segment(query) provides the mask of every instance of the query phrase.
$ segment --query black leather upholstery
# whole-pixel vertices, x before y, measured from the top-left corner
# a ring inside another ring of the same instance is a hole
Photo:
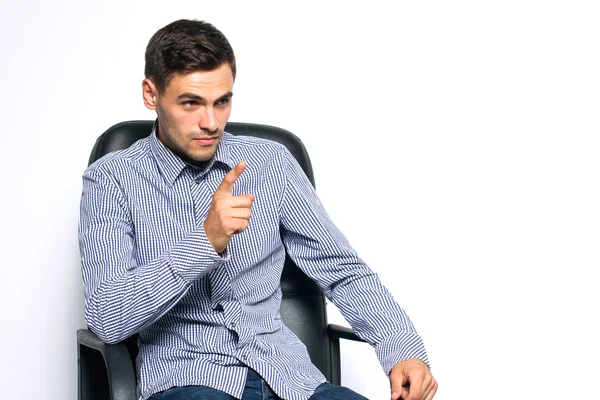
[[[306,345],[312,361],[320,369],[330,382],[340,384],[339,347],[339,338],[359,340],[349,329],[327,324],[325,298],[318,286],[294,265],[287,257],[281,281],[283,295],[281,313],[284,322]],[[79,374],[79,399],[133,399],[131,392],[135,390],[135,383],[133,367],[137,351],[136,337],[132,337],[117,345],[105,345],[90,330],[78,330]],[[231,134],[254,136],[277,141],[285,145],[298,161],[309,179],[314,184],[314,177],[308,153],[299,138],[287,130],[267,125],[229,122],[225,130]],[[98,138],[89,159],[90,164],[104,155],[116,150],[125,148],[151,133],[153,121],[128,121],[114,125]],[[131,360],[131,366],[122,366],[125,357]],[[115,364],[111,372],[110,363]],[[104,385],[95,381],[105,381]]]
[[[276,141],[286,146],[300,164],[310,181],[315,185],[312,167],[308,154],[303,144],[297,136],[284,129],[267,125],[246,123],[228,122],[225,131],[237,135],[252,136],[259,137]],[[153,125],[153,121],[138,120],[119,123],[111,127],[98,138],[89,158],[89,164],[98,159],[104,155],[116,150],[127,148],[136,141],[149,135]]]

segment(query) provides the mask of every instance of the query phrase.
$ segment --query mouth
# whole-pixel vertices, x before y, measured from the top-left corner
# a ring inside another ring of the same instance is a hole
[[[219,138],[218,136],[207,136],[205,137],[193,138],[194,143],[197,143],[203,146],[210,146],[216,143]]]

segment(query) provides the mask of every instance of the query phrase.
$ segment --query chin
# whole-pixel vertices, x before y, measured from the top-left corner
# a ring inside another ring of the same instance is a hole
[[[205,163],[211,160],[214,156],[215,152],[213,152],[209,154],[204,154],[188,155],[188,158],[192,161],[196,163]]]

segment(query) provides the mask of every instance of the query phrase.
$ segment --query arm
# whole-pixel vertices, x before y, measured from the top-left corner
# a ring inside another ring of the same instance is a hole
[[[79,228],[79,240],[82,263],[86,312],[86,321],[91,329],[106,343],[116,343],[140,331],[170,310],[187,291],[194,281],[226,261],[215,252],[207,239],[203,227],[198,227],[164,253],[144,265],[138,265],[135,256],[137,246],[134,226],[123,190],[109,172],[89,168],[84,175]]]
[[[423,343],[405,312],[396,302],[377,277],[356,254],[342,234],[331,221],[319,201],[311,185],[291,155],[284,153],[284,172],[287,181],[280,205],[280,217],[283,239],[290,256],[305,273],[317,282],[327,297],[337,306],[353,328],[357,335],[372,345],[386,374],[389,374],[393,366],[404,360],[417,358],[427,363],[427,357]]]

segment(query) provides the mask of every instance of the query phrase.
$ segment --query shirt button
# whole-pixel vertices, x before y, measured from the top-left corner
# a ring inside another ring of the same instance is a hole
[[[236,327],[236,323],[235,322],[231,322],[230,325],[231,328],[235,328]]]
[[[243,355],[242,358],[245,362],[246,361],[248,360],[248,356],[247,355]]]

